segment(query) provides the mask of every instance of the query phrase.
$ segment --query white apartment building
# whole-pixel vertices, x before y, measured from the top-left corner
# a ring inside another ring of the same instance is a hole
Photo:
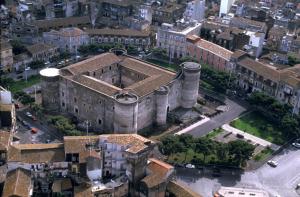
[[[49,32],[44,32],[43,35],[44,42],[48,44],[53,45],[58,47],[60,51],[67,51],[71,53],[76,53],[76,52],[81,45],[87,45],[89,42],[89,37],[87,33],[78,28],[74,27],[69,27],[71,28],[63,28],[58,31],[54,30],[52,30]]]
[[[228,14],[229,11],[232,5],[235,1],[236,0],[221,0],[220,10],[219,15],[219,17],[221,17]]]
[[[201,27],[201,23],[191,22],[180,22],[182,23],[177,23],[176,26],[172,24],[163,23],[161,27],[161,28],[158,29],[157,38],[157,47],[160,48],[165,49],[170,57],[171,58],[178,58],[185,57],[187,52],[187,44],[186,39],[188,35],[194,35],[194,34],[198,35]]]

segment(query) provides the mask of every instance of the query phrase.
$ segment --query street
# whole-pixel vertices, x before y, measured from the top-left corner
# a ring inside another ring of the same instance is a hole
[[[196,127],[187,133],[192,135],[195,137],[200,137],[205,135],[214,129],[217,128],[221,127],[224,124],[229,122],[238,117],[244,112],[247,110],[245,106],[240,104],[227,97],[226,98],[225,102],[228,107],[228,110],[217,115],[213,117],[208,121]]]
[[[42,123],[40,117],[37,117],[38,121],[34,121],[25,114],[28,110],[24,109],[25,110],[18,110],[17,112],[17,116],[29,123],[31,126],[38,129],[38,133],[34,134],[27,128],[22,125],[20,121],[18,121],[18,125],[19,127],[17,130],[17,134],[16,134],[20,139],[20,143],[46,143],[48,139],[51,142],[56,140],[60,141],[63,139],[63,135],[61,134],[55,129],[48,125],[44,120]]]
[[[176,174],[178,181],[186,185],[192,189],[205,197],[209,197],[212,196],[212,192],[216,190],[219,186],[232,187],[239,187],[254,188],[263,189],[270,193],[271,197],[279,196],[282,197],[295,197],[300,196],[300,191],[296,191],[295,188],[298,183],[300,183],[300,150],[293,147],[289,147],[277,155],[272,159],[278,162],[278,166],[274,168],[266,164],[256,170],[243,172],[242,174],[236,172],[235,174],[228,173],[224,174],[222,173],[221,177],[213,177],[208,173],[199,173],[197,174],[196,170],[190,171],[185,169],[181,169],[177,170]]]

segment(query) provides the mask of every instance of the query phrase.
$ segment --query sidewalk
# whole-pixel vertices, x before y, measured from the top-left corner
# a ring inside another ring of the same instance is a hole
[[[277,150],[281,147],[277,145],[265,140],[250,134],[240,130],[233,127],[228,124],[224,124],[222,127],[225,131],[232,132],[232,134],[239,134],[243,135],[246,140],[251,140],[253,142],[265,147],[269,146],[272,150]]]
[[[199,126],[200,125],[201,125],[210,120],[211,119],[205,116],[200,116],[204,119],[202,119],[194,124],[191,125],[176,133],[174,134],[176,135],[180,135],[186,133]]]

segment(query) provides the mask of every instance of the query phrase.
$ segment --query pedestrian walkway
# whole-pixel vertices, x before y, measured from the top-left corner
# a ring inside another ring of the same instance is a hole
[[[233,127],[228,124],[224,124],[222,127],[223,130],[230,132],[232,132],[232,134],[239,134],[243,135],[246,140],[251,140],[253,142],[265,147],[269,146],[272,150],[276,150],[279,149],[279,146],[270,142],[255,136],[251,134],[245,132]]]
[[[202,119],[194,124],[193,124],[188,127],[184,128],[185,129],[178,131],[180,132],[175,133],[175,135],[180,135],[188,132],[201,125],[210,120],[211,119],[205,116],[200,116],[204,119]]]

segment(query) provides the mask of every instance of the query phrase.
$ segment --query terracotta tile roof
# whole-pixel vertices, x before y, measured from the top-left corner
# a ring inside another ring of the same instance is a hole
[[[283,27],[279,26],[273,26],[269,31],[269,37],[272,36],[281,37],[281,38],[286,35],[287,31],[287,29]]]
[[[35,20],[31,22],[31,25],[37,26],[39,28],[58,27],[63,26],[68,26],[70,25],[75,26],[81,24],[89,24],[90,22],[89,16],[83,16],[81,17],[73,17],[61,18],[57,18],[49,20]]]
[[[76,63],[62,69],[63,70],[67,70],[71,72],[74,75],[82,74],[82,73],[90,71],[94,71],[102,68],[119,62],[121,60],[115,54],[111,53],[105,53],[98,55],[80,62]]]
[[[118,29],[105,28],[101,29],[86,29],[85,31],[90,35],[96,35],[113,36],[118,36],[135,37],[149,37],[151,32],[149,31],[140,31],[132,29]]]
[[[187,35],[187,38],[186,38],[188,42],[193,43],[194,44],[198,42],[201,38],[195,35]]]
[[[91,72],[117,63],[121,66],[125,68],[142,74],[148,76],[148,78],[136,83],[124,89],[131,90],[139,96],[144,96],[150,93],[161,86],[167,84],[172,81],[177,74],[168,70],[151,64],[146,62],[129,57],[121,57],[121,59],[113,53],[104,53],[102,54],[78,63],[72,65],[65,68],[61,69],[61,75],[81,85],[85,86],[105,95],[112,96],[116,93],[123,90],[119,88],[108,83],[90,76],[84,75],[84,73]],[[73,77],[69,75],[74,75]]]
[[[68,153],[80,153],[86,151],[87,149],[86,145],[89,143],[94,143],[98,142],[99,138],[99,136],[65,136],[64,139],[64,143],[65,151],[66,155]]]
[[[179,183],[174,181],[170,181],[167,186],[167,191],[171,193],[177,197],[202,197],[201,195],[193,191],[186,186],[183,185]]]
[[[97,79],[89,76],[84,75],[80,75],[73,78],[73,80],[77,82],[81,85],[83,85],[96,91],[100,93],[102,93],[109,96],[112,96],[119,91],[123,90],[122,89],[112,85],[104,81],[100,80]]]
[[[14,196],[25,197],[29,197],[29,194],[32,184],[30,172],[26,170],[19,168],[18,169],[8,172],[6,178],[4,186],[2,195],[4,196],[2,197]]]
[[[248,57],[246,57],[239,61],[238,62],[239,65],[248,69],[262,76],[266,79],[269,79],[276,82],[276,81],[278,82],[280,78],[280,73],[276,68],[252,59]]]
[[[152,188],[166,181],[172,173],[174,171],[174,167],[162,161],[153,158],[149,159],[149,162],[146,169],[150,171],[150,174],[141,180],[143,182],[147,185],[148,188]]]
[[[0,129],[0,151],[7,151],[11,140],[11,133],[6,131],[1,131]]]
[[[227,49],[220,46],[214,43],[207,41],[203,39],[200,39],[196,44],[196,46],[202,49],[210,52],[218,56],[227,60],[230,60],[231,56],[232,56],[233,52],[228,50]]]
[[[262,28],[266,27],[266,23],[253,20],[247,19],[248,18],[239,17],[235,17],[231,19],[231,25],[233,21],[234,22],[238,22],[253,26],[259,27]]]
[[[294,66],[293,67],[287,68],[281,71],[281,73],[280,77],[281,81],[282,81],[296,89],[300,88],[300,64]]]
[[[182,8],[183,8],[184,5],[179,4],[175,3],[168,3],[163,6],[155,7],[152,9],[154,10],[166,12],[172,13],[173,12]]]
[[[94,150],[85,150],[79,153],[79,163],[85,163],[87,162],[87,158],[90,157],[92,157],[96,158],[101,159],[101,157],[99,153],[98,153]]]
[[[232,55],[231,57],[235,59],[237,59],[247,54],[247,52],[240,50],[236,50]]]
[[[67,37],[76,37],[86,35],[88,34],[84,31],[76,27],[69,27],[67,28],[63,28],[58,31],[54,30],[52,30],[49,32],[48,33],[52,34],[56,34],[60,36]]]
[[[74,189],[74,197],[94,197],[94,193],[93,195],[91,187],[83,185],[79,185],[81,186],[76,186]]]
[[[34,55],[35,54],[46,52],[47,52],[52,49],[55,49],[56,47],[42,43],[36,43],[38,44],[31,45],[26,47],[26,48],[30,53]]]
[[[154,142],[137,134],[112,134],[110,135],[101,135],[101,140],[105,140],[109,143],[118,144],[123,146],[127,146],[126,152],[133,153],[137,153],[146,149]]]
[[[65,161],[64,145],[61,143],[57,143],[55,144],[16,144],[9,147],[8,156],[8,161],[22,162],[25,163],[40,163],[57,162],[61,162]]]

